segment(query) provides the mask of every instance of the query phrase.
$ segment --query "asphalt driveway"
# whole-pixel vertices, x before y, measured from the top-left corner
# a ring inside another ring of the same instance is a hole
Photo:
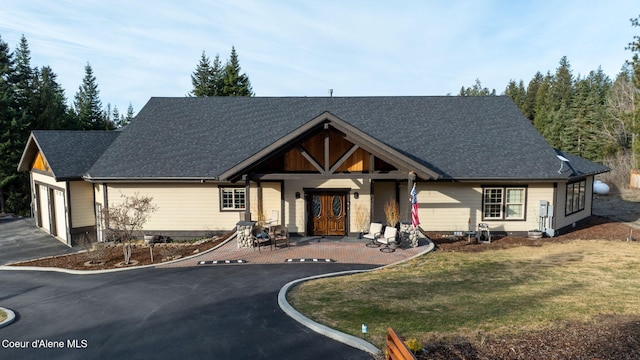
[[[63,273],[22,271],[0,271],[0,305],[15,311],[17,315],[16,321],[0,330],[0,352],[3,358],[47,358],[82,359],[91,358],[174,359],[178,358],[243,359],[372,359],[366,353],[313,332],[284,314],[277,305],[277,295],[280,288],[291,280],[323,273],[371,268],[367,265],[329,264],[297,264],[268,265],[221,265],[164,269],[154,268],[90,275],[72,275]],[[22,345],[27,348],[10,347]]]
[[[67,246],[55,238],[35,226],[34,219],[30,218],[15,218],[0,220],[0,265],[4,265],[10,263],[50,256],[75,252],[76,250]]]

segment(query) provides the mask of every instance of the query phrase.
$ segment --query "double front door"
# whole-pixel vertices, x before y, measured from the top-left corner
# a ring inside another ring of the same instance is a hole
[[[309,221],[309,234],[316,236],[344,236],[346,232],[346,206],[345,202],[346,196],[346,192],[325,191],[327,192],[313,192],[309,194],[308,208],[307,210]]]

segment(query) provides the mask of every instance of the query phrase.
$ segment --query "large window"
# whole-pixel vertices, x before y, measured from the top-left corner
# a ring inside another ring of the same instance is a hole
[[[526,187],[485,187],[483,190],[483,220],[525,220],[526,198]]]
[[[245,210],[246,206],[246,193],[245,188],[221,188],[221,206],[222,210]]]
[[[568,215],[584,210],[585,208],[586,180],[582,180],[577,182],[571,183],[566,184],[566,198],[565,215]]]

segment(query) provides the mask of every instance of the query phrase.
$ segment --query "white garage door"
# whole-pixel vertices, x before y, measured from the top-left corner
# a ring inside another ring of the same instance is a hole
[[[65,192],[58,190],[54,190],[54,209],[55,213],[56,235],[62,239],[66,242],[67,238],[66,218],[65,205]]]
[[[42,185],[38,185],[39,187],[39,207],[41,224],[42,228],[49,232],[50,232],[50,223],[49,208],[48,195],[49,191],[48,187]]]

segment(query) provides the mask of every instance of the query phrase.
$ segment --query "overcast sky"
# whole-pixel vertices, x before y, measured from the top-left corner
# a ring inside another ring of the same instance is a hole
[[[227,61],[232,45],[236,48],[242,69],[250,78],[256,96],[327,96],[329,88],[337,96],[456,95],[462,86],[471,86],[477,78],[486,86],[502,93],[510,79],[529,81],[537,71],[554,72],[562,56],[567,56],[575,75],[586,75],[600,66],[612,79],[632,53],[624,48],[640,30],[632,27],[629,19],[640,16],[638,0],[573,1],[561,0],[502,1],[476,0],[419,1],[279,0],[124,1],[0,0],[0,37],[14,50],[23,34],[28,39],[33,67],[51,66],[70,101],[81,83],[86,63],[90,63],[96,76],[102,102],[118,106],[122,114],[131,102],[137,113],[151,96],[185,96],[192,88],[190,77],[204,50],[211,59],[218,53],[222,61]]]

